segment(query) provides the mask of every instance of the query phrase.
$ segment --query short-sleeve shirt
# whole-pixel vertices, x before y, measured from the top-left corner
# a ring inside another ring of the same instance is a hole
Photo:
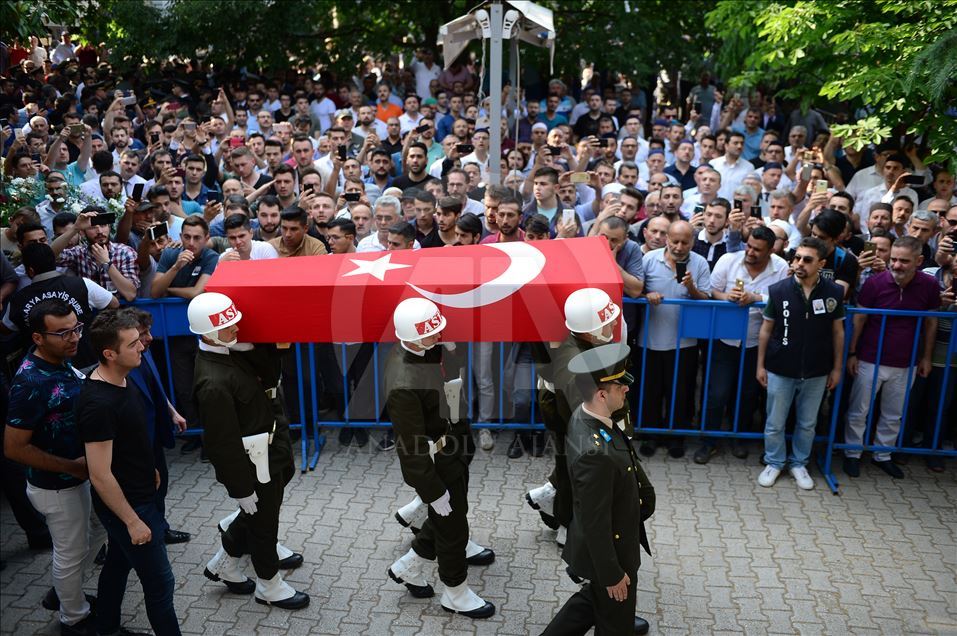
[[[650,319],[643,324],[638,343],[652,350],[663,351],[674,350],[677,342],[680,311],[680,305],[660,305],[650,307]],[[687,287],[676,280],[675,270],[665,261],[665,248],[659,248],[644,255],[642,263],[645,277],[645,293],[657,292],[665,298],[690,299]],[[689,255],[687,270],[691,275],[698,290],[704,293],[711,294],[710,270],[706,260],[692,251]],[[697,338],[681,338],[680,348],[696,346]],[[645,346],[645,329],[649,330]]]
[[[215,269],[219,255],[212,249],[204,248],[200,255],[189,265],[181,269],[174,277],[169,286],[173,288],[182,288],[195,286],[199,278],[204,274],[211,275]],[[161,254],[160,260],[157,266],[157,273],[162,274],[172,268],[183,248],[165,248]]]
[[[745,291],[761,295],[766,302],[769,286],[787,277],[789,272],[787,261],[773,253],[766,268],[752,279],[744,262],[747,252],[734,252],[722,255],[716,263],[711,275],[712,290],[729,293],[735,289],[737,279],[743,281]],[[752,306],[749,310],[749,321],[746,348],[757,347],[758,337],[762,322],[762,313],[760,309]],[[740,340],[722,339],[724,343],[735,347],[740,346]]]
[[[153,446],[149,437],[146,418],[146,412],[140,393],[128,379],[126,388],[100,381],[90,379],[85,382],[76,401],[76,418],[80,439],[85,443],[113,441],[111,471],[129,504],[133,506],[153,502],[155,495],[155,468]],[[93,503],[102,511],[106,505],[96,495]]]
[[[54,365],[38,357],[31,351],[23,360],[14,378],[10,392],[7,424],[14,428],[32,431],[30,443],[46,453],[66,459],[76,459],[84,455],[74,413],[74,406],[80,392],[84,376],[69,364]],[[48,472],[27,466],[27,480],[35,487],[51,490],[57,490],[75,486],[85,481],[68,474]]]
[[[635,242],[627,238],[616,255],[616,263],[626,272],[644,282],[644,270],[642,264],[642,254],[640,246]]]
[[[838,247],[828,256],[824,265],[820,271],[820,276],[826,280],[841,281],[846,282],[851,290],[855,289],[859,266],[856,257],[848,250]]]
[[[916,272],[914,277],[903,289],[895,282],[891,270],[869,277],[858,295],[858,305],[864,308],[918,311],[936,311],[940,305],[940,289],[937,280],[932,276],[920,271]],[[881,359],[877,363],[877,356],[882,320],[880,316],[869,316],[857,344],[857,355],[860,360],[874,364],[900,368],[909,367],[918,321],[917,317],[887,317]]]

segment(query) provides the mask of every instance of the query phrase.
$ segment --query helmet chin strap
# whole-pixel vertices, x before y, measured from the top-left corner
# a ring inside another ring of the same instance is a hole
[[[600,342],[603,343],[607,343],[611,341],[614,334],[609,334],[608,336],[604,336],[602,333],[603,328],[600,328],[590,333],[590,335]]]
[[[212,336],[207,336],[213,343],[219,346],[230,348],[237,344],[238,339],[234,338],[234,339],[228,342],[224,342],[218,339],[218,337]]]

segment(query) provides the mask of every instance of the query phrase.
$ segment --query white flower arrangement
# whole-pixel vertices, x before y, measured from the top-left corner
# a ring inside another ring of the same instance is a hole
[[[43,182],[35,177],[15,177],[11,181],[0,199],[0,222],[6,227],[10,216],[20,208],[26,206],[34,206],[43,199],[45,194]]]

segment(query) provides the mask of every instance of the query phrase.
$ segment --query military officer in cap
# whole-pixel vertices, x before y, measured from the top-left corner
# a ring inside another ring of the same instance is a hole
[[[309,596],[292,588],[280,577],[277,550],[278,523],[284,488],[295,471],[286,420],[275,415],[273,395],[263,389],[263,381],[274,386],[277,381],[278,358],[273,347],[258,347],[237,341],[242,315],[229,298],[223,294],[207,292],[192,298],[187,311],[191,331],[201,336],[194,372],[194,394],[204,426],[204,444],[218,480],[238,503],[241,511],[221,536],[222,547],[208,564],[204,574],[210,579],[224,581],[232,593],[255,594],[255,602],[287,609],[301,609],[309,604]],[[255,583],[246,577],[239,566],[240,558],[249,553],[258,578]]]
[[[545,630],[544,636],[583,634],[594,626],[596,635],[644,634],[649,630],[647,622],[635,616],[637,581],[641,547],[651,554],[643,522],[654,513],[655,494],[626,433],[615,421],[615,414],[625,407],[627,391],[635,379],[624,369],[630,348],[622,344],[611,344],[590,349],[574,357],[566,367],[575,377],[575,383],[584,400],[575,410],[569,420],[565,447],[573,500],[573,515],[562,557],[570,567],[568,572],[584,582],[581,589],[568,600]]]
[[[581,352],[612,341],[622,310],[604,291],[596,288],[584,288],[571,293],[564,304],[565,325],[571,333],[555,349],[545,344],[537,349],[536,361],[540,387],[538,401],[545,425],[553,434],[555,466],[548,480],[543,486],[533,489],[525,495],[530,506],[539,511],[546,525],[558,531],[556,540],[560,546],[564,545],[568,526],[572,516],[571,491],[564,449],[567,425],[572,413],[584,399],[576,386],[573,374],[568,371],[568,362]],[[631,435],[632,426],[628,409],[624,406],[614,414],[614,421]]]
[[[446,321],[435,304],[425,298],[410,298],[401,302],[394,311],[393,321],[399,344],[392,348],[385,366],[385,388],[388,412],[393,424],[397,442],[396,449],[404,480],[428,506],[428,516],[412,543],[412,548],[389,567],[388,576],[398,583],[404,584],[413,596],[424,599],[435,595],[426,574],[437,559],[439,576],[445,587],[441,600],[442,609],[471,618],[487,618],[495,614],[495,607],[477,595],[467,584],[466,546],[469,540],[468,513],[468,466],[474,453],[474,445],[467,419],[459,418],[453,424],[445,392],[445,380],[442,365],[444,347],[438,346]]]

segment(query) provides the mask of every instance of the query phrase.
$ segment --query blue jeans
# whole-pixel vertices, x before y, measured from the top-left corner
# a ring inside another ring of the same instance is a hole
[[[106,561],[99,576],[96,615],[96,632],[102,635],[117,634],[121,626],[121,608],[130,570],[135,570],[143,588],[146,612],[152,628],[157,636],[177,636],[181,634],[173,603],[174,579],[168,558],[164,538],[165,522],[155,503],[132,506],[138,516],[151,530],[151,539],[147,544],[133,546],[126,525],[109,510],[99,509],[97,513],[110,538]]]
[[[806,466],[812,449],[818,412],[826,387],[827,376],[799,379],[782,376],[768,372],[767,401],[767,418],[765,428],[765,463],[780,470]],[[792,437],[792,451],[788,457],[785,431],[787,417],[793,401],[795,403],[796,419],[794,433]]]

